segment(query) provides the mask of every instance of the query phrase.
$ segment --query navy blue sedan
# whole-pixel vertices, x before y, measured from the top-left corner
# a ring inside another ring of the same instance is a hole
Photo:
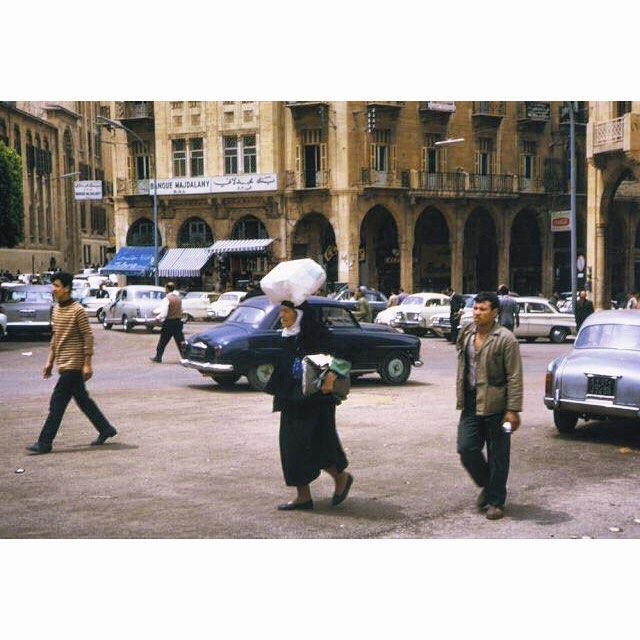
[[[220,386],[233,386],[241,376],[246,376],[252,389],[263,390],[272,372],[272,364],[280,351],[281,331],[278,305],[271,304],[265,296],[258,296],[241,303],[223,324],[192,336],[188,339],[181,363],[185,367],[195,369],[205,376],[212,377]],[[312,297],[308,301],[318,318],[328,327],[342,354],[348,357],[352,364],[352,376],[378,372],[385,383],[396,385],[405,383],[411,372],[411,367],[423,365],[420,359],[420,341],[417,337],[404,334],[386,325],[357,322],[350,311],[341,302],[321,297]]]

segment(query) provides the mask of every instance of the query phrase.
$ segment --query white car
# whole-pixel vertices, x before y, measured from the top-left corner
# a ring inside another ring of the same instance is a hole
[[[450,301],[449,296],[440,293],[428,292],[413,293],[403,300],[401,304],[382,311],[376,317],[375,322],[389,325],[393,327],[402,329],[408,332],[415,332],[423,335],[431,331],[431,317],[435,314],[449,312]]]
[[[110,297],[99,298],[95,296],[95,294],[84,297],[81,301],[82,306],[86,309],[88,315],[96,317],[101,324],[104,318],[105,307],[112,303],[115,299],[117,293],[120,289],[120,287],[105,287],[105,289],[108,293]]]
[[[532,342],[539,338],[547,338],[554,343],[564,343],[568,336],[576,334],[576,325],[574,316],[569,313],[561,313],[550,304],[546,298],[538,297],[526,297],[516,297],[519,310],[520,325],[514,331],[514,336],[524,339],[528,342]],[[473,319],[472,309],[466,309],[461,318],[461,329],[467,326]]]
[[[220,296],[215,302],[211,303],[207,311],[207,318],[214,320],[225,320],[230,314],[246,296],[246,292],[240,291],[230,291],[222,294]]]
[[[7,324],[8,320],[6,315],[2,313],[0,313],[0,340],[2,340],[6,337],[7,333]]]
[[[207,313],[210,306],[218,297],[218,293],[199,291],[191,291],[186,293],[182,299],[182,308],[183,312],[182,319],[184,323],[195,320],[204,320],[208,317]]]

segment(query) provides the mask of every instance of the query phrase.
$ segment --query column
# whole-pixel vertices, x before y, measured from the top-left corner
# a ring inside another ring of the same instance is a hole
[[[608,308],[608,304],[604,305],[605,299],[605,277],[606,248],[605,243],[606,223],[603,219],[604,212],[600,209],[604,187],[602,172],[590,161],[588,165],[587,196],[587,269],[591,269],[592,280],[591,285],[593,303],[596,310]]]
[[[546,298],[552,296],[554,285],[554,262],[553,239],[553,235],[549,227],[549,219],[545,212],[541,212],[541,224],[539,224],[541,243],[542,262],[541,269],[541,291]]]
[[[450,280],[452,288],[458,292],[463,292],[463,261],[464,239],[464,209],[456,207],[453,212],[452,222],[450,228],[451,273]]]
[[[399,244],[400,254],[400,285],[406,293],[414,291],[413,284],[413,251],[415,239],[415,212],[409,209],[403,217],[404,223],[400,231],[401,235]]]
[[[499,225],[497,229],[497,251],[498,255],[497,274],[498,285],[503,284],[507,284],[508,288],[512,286],[509,280],[509,261],[511,234],[511,228],[514,217],[511,212],[505,212],[499,218]]]

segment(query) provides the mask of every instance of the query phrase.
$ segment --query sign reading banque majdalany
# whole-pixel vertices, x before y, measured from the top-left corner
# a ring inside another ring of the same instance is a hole
[[[277,174],[246,174],[233,175],[209,177],[205,176],[189,178],[176,178],[157,180],[157,195],[185,195],[215,193],[229,193],[263,191],[277,191]],[[154,186],[154,180],[149,180],[149,193],[153,194]]]

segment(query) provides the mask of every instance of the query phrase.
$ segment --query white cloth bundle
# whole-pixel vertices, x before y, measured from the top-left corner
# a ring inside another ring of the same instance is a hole
[[[326,273],[321,265],[309,258],[281,262],[260,280],[260,285],[262,290],[272,303],[276,304],[286,300],[290,301],[296,306],[301,304],[311,295],[317,292],[324,284],[326,280]]]

